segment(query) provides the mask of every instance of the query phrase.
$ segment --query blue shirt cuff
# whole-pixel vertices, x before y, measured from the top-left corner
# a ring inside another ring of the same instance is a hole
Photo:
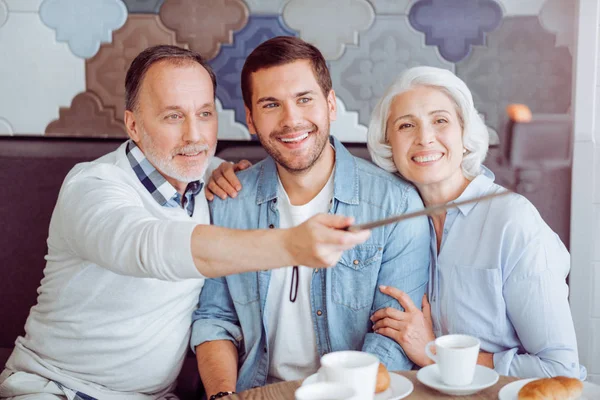
[[[231,323],[225,321],[213,319],[214,320],[195,320],[192,326],[192,332],[190,342],[191,350],[195,353],[196,346],[206,342],[220,340],[228,340],[234,343],[235,346],[239,348],[239,344],[242,340],[242,335],[240,327]]]

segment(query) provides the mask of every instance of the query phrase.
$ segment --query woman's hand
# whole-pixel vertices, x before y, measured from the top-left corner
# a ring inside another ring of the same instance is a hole
[[[241,190],[241,185],[239,180],[235,174],[238,171],[244,170],[253,165],[247,160],[242,160],[235,164],[232,164],[228,162],[222,162],[213,172],[205,189],[205,196],[210,201],[214,200],[214,195],[216,195],[222,199],[224,199],[228,196],[234,198],[236,197],[239,190]]]
[[[405,310],[404,312],[390,307],[384,308],[377,311],[371,316],[371,321],[374,322],[373,330],[377,333],[388,337],[400,344],[407,356],[416,364],[421,367],[432,364],[434,362],[426,356],[425,351],[426,344],[436,339],[433,330],[430,307],[426,295],[423,296],[422,306],[422,310],[418,309],[406,293],[396,288],[384,286],[380,286],[380,291],[385,294],[395,298]]]

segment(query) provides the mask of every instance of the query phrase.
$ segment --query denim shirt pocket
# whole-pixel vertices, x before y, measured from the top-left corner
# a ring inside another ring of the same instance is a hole
[[[451,285],[447,291],[446,311],[449,333],[455,333],[470,334],[482,338],[503,336],[506,332],[506,306],[504,300],[502,288],[502,271],[497,268],[487,268],[455,265],[452,269]]]
[[[258,275],[255,271],[231,276],[227,279],[230,295],[234,303],[241,305],[243,305],[258,301],[259,297],[258,284]]]
[[[333,302],[344,306],[354,310],[360,310],[372,306],[379,269],[381,263],[382,253],[378,245],[363,244],[355,247],[343,253],[341,258],[337,265],[333,268],[332,275],[332,284]]]

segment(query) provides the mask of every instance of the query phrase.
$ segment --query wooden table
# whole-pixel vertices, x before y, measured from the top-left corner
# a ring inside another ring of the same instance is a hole
[[[461,400],[497,400],[500,389],[507,384],[518,379],[514,377],[500,376],[498,382],[493,386],[470,396],[454,396],[443,394],[422,384],[416,377],[416,371],[403,371],[398,373],[406,377],[411,380],[414,386],[414,391],[405,399],[412,400],[448,400],[452,399]],[[246,391],[239,394],[228,397],[226,399],[237,400],[294,400],[294,392],[300,385],[302,381],[289,381],[270,385]]]

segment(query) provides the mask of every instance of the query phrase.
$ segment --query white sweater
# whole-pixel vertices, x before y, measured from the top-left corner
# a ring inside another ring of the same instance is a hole
[[[190,218],[184,209],[161,207],[140,182],[131,168],[123,147],[93,162],[77,164],[64,180],[52,217],[49,230],[47,262],[36,305],[32,308],[25,327],[26,335],[17,339],[15,349],[7,363],[7,368],[38,374],[99,399],[152,399],[172,390],[189,344],[191,315],[196,306],[204,280],[193,264],[191,252],[191,233],[196,225],[210,223],[206,201],[202,192],[197,196],[194,216]]]

